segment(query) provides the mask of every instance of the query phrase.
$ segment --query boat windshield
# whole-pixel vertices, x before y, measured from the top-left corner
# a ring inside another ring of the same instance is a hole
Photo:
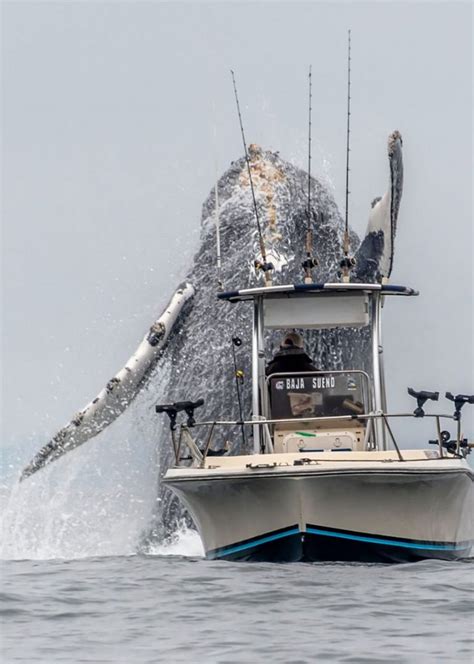
[[[367,374],[361,371],[338,371],[334,372],[317,372],[272,374],[267,379],[270,394],[271,416],[275,419],[285,419],[311,417],[323,417],[364,414],[370,412],[370,399],[369,382]]]

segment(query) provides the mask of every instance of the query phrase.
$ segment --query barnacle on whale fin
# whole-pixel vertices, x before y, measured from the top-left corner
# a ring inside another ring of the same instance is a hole
[[[80,425],[82,422],[84,417],[84,413],[83,411],[79,411],[72,419],[72,423],[76,426],[80,426]]]
[[[110,393],[112,393],[117,386],[118,385],[119,385],[121,381],[118,377],[112,377],[114,378],[110,379],[106,385],[106,391]]]
[[[166,333],[166,327],[162,322],[156,321],[150,328],[147,338],[148,341],[151,346],[156,346]]]
[[[403,146],[403,142],[401,134],[398,130],[394,130],[390,135],[388,139],[388,150],[389,156],[392,156],[397,140],[401,140],[400,141],[401,146]]]

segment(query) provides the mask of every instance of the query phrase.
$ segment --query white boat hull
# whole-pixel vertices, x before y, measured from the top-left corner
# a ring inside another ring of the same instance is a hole
[[[301,466],[296,455],[271,455],[227,458],[221,467],[175,469],[168,471],[164,482],[179,496],[194,518],[208,558],[293,561],[348,560],[371,562],[404,562],[430,558],[454,559],[468,556],[474,540],[473,508],[474,496],[474,474],[465,461],[456,459],[426,459],[421,451],[411,453],[415,458],[400,463],[391,453],[372,453],[357,453],[357,460],[345,460],[341,455],[333,461],[314,455]]]

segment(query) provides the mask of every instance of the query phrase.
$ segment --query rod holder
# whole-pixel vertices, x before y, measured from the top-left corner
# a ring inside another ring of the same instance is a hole
[[[456,421],[459,421],[461,416],[461,410],[466,403],[474,404],[474,395],[469,395],[459,394],[455,396],[450,392],[446,392],[445,397],[450,401],[454,402],[455,407],[455,411],[453,416]]]
[[[187,416],[186,426],[191,428],[195,425],[194,410],[204,404],[204,399],[201,398],[194,402],[190,401],[186,401],[176,402],[172,404],[161,404],[155,406],[155,413],[166,413],[170,420],[170,427],[171,431],[175,431],[176,425],[177,414],[184,411]]]
[[[413,388],[407,388],[408,394],[413,397],[417,399],[417,407],[413,413],[415,417],[424,417],[425,413],[423,407],[427,400],[438,401],[439,397],[439,392],[417,391],[413,390]]]

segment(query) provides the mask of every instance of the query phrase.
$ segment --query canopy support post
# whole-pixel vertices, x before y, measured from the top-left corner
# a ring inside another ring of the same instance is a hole
[[[263,340],[263,304],[261,296],[254,299],[253,321],[252,342],[252,418],[255,422],[261,419],[260,404],[260,389],[265,380],[265,370]],[[253,446],[255,454],[261,454],[261,442],[262,432],[260,424],[253,424]]]
[[[373,292],[370,297],[371,309],[371,314],[370,318],[371,324],[372,348],[372,360],[374,395],[374,410],[377,415],[385,412],[384,381],[382,356],[383,350],[381,342],[381,298],[379,292]],[[382,417],[377,417],[374,423],[374,427],[376,439],[376,444],[378,449],[387,449],[385,429],[384,422]]]

